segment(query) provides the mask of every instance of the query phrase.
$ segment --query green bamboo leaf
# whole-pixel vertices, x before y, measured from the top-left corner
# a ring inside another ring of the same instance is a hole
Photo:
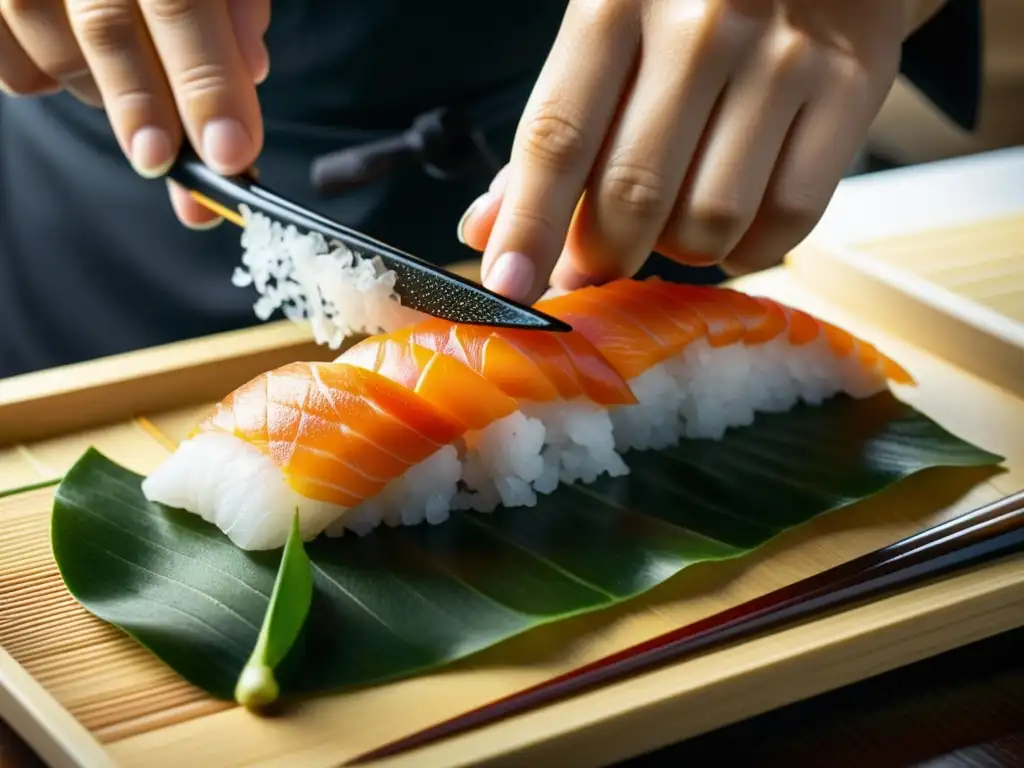
[[[235,701],[249,709],[257,709],[273,703],[279,695],[279,686],[274,676],[274,669],[284,660],[300,633],[309,611],[313,590],[311,563],[303,547],[300,532],[299,516],[296,510],[290,533],[285,545],[277,577],[263,624],[251,657],[240,675],[235,690]]]
[[[822,405],[764,417],[719,441],[694,440],[662,452],[638,452],[625,456],[631,475],[557,489],[534,508],[456,513],[443,525],[377,530],[365,537],[319,538],[306,545],[312,577],[312,597],[305,625],[277,674],[283,696],[328,691],[401,677],[459,659],[541,625],[615,604],[651,589],[694,563],[738,557],[820,514],[852,504],[931,466],[994,466],[1001,458],[964,442],[887,393],[863,401],[839,397]],[[271,603],[285,605],[289,589],[272,598],[282,553],[248,553],[237,548],[214,527],[194,515],[147,502],[140,491],[141,478],[91,449],[76,463],[56,492],[52,523],[53,552],[68,589],[88,611],[128,633],[192,683],[228,700],[259,639]],[[270,657],[281,662],[281,647]]]

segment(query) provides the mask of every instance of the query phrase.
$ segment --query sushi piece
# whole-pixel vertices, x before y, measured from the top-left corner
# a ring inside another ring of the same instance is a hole
[[[561,483],[591,482],[601,475],[622,476],[629,471],[615,447],[608,408],[637,402],[625,380],[597,349],[580,333],[551,333],[455,324],[432,318],[390,335],[395,341],[408,341],[459,361],[499,387],[504,393],[516,400],[522,413],[541,422],[545,429],[543,456],[545,471],[531,485],[536,492],[549,493]]]
[[[505,393],[499,386],[459,360],[415,343],[407,333],[396,338],[385,335],[370,337],[348,349],[336,361],[365,368],[395,381],[428,401],[462,424],[465,430],[460,458],[462,465],[462,487],[453,502],[454,507],[489,512],[499,506],[534,506],[537,500],[532,484],[542,476],[545,464],[541,455],[546,431],[541,422],[522,413],[516,400]]]
[[[913,385],[910,375],[873,346],[828,323],[778,302],[728,289],[687,286],[655,280],[624,280],[547,299],[538,306],[575,326],[573,333],[557,334],[456,325],[435,318],[358,343],[333,363],[294,363],[260,375],[227,396],[162,465],[142,483],[147,499],[189,511],[215,524],[243,549],[257,550],[283,547],[297,510],[303,539],[354,532],[362,536],[382,523],[392,526],[444,522],[453,509],[494,510],[498,504],[527,507],[562,483],[590,482],[602,474],[620,475],[629,472],[620,454],[632,449],[664,448],[684,438],[720,438],[729,428],[751,423],[756,413],[788,410],[801,401],[815,405],[840,392],[863,398],[884,389],[889,381]]]
[[[780,412],[794,407],[799,400],[815,405],[840,392],[863,398],[884,389],[888,378],[900,383],[913,383],[908,374],[872,346],[838,328],[777,302],[725,288],[683,285],[652,278],[644,281],[621,280],[538,301],[537,308],[567,322],[596,346],[627,381],[638,401],[611,411],[617,450],[665,448],[682,437],[719,439],[731,427],[750,425],[758,412]]]
[[[237,546],[254,551],[284,546],[294,514],[298,509],[302,538],[308,541],[329,527],[335,534],[346,528],[362,535],[383,522],[392,526],[445,521],[461,475],[457,443],[466,430],[466,425],[392,380],[360,367],[343,364],[293,363],[261,375],[229,394],[164,463],[144,480],[142,490],[148,500],[195,513],[224,531]]]

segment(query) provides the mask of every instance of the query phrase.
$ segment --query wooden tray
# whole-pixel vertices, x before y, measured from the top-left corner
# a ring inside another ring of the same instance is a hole
[[[1024,397],[1024,211],[983,222],[943,228],[924,234],[913,233],[848,247],[811,239],[789,256],[789,262],[798,279],[832,301],[862,315],[868,315],[891,331]]]
[[[926,473],[853,508],[814,521],[738,561],[693,567],[650,593],[623,606],[543,628],[434,674],[305,703],[284,717],[263,720],[194,690],[132,642],[80,609],[61,584],[49,550],[48,527],[52,487],[0,497],[0,713],[51,765],[202,766],[329,766],[409,732],[832,566],[1024,487],[1024,398],[959,366],[811,291],[788,269],[776,269],[741,281],[743,289],[787,301],[848,327],[899,359],[921,383],[920,389],[899,394],[954,433],[1008,457],[1003,469]],[[386,762],[390,765],[593,764],[625,758],[1024,624],[1024,557],[1017,557],[797,627],[711,653]],[[314,354],[302,327],[272,325],[0,383],[0,446],[0,491],[58,476],[91,444],[138,472],[150,470],[167,452],[151,427],[178,440],[212,401],[253,374],[292,357]]]
[[[833,302],[961,366],[1024,397],[1024,151],[1022,147],[845,180],[816,231],[788,260],[800,281]]]

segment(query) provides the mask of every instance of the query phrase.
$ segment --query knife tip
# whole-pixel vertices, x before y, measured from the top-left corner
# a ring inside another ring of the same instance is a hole
[[[573,330],[572,326],[556,318],[547,318],[545,330],[553,332],[564,333],[570,332]]]
[[[573,331],[572,326],[557,318],[528,306],[519,306],[514,319],[509,325],[526,330],[540,330],[559,333],[564,333]]]

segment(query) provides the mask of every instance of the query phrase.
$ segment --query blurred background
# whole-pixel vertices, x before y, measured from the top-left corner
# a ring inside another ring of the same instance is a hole
[[[861,172],[900,165],[907,165],[1024,144],[1024,3],[1019,0],[982,0],[982,23],[984,42],[984,71],[979,124],[974,134],[965,133],[939,112],[900,77],[874,125],[857,170]]]

